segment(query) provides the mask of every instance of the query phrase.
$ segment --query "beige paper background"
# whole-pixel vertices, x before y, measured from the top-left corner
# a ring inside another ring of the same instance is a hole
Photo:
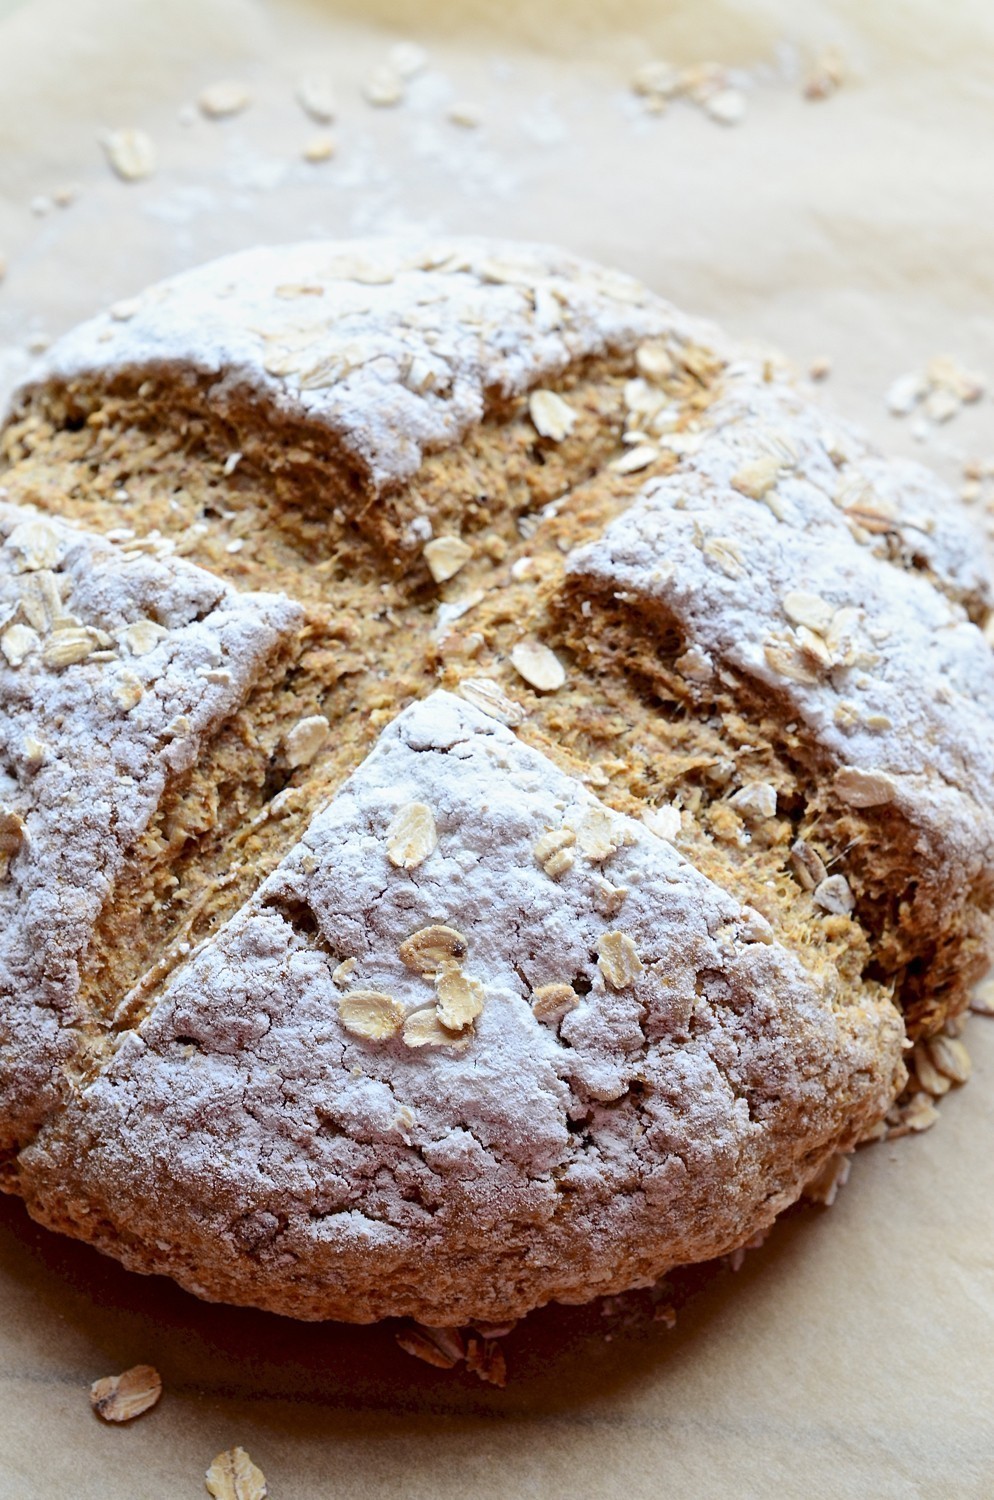
[[[0,389],[26,367],[26,346],[163,273],[256,241],[427,228],[555,240],[633,271],[679,303],[785,349],[803,365],[824,353],[835,365],[824,399],[871,428],[888,449],[920,455],[957,481],[966,457],[994,457],[994,409],[990,397],[921,444],[882,405],[887,383],[942,351],[994,373],[994,10],[987,2],[788,0],[608,3],[364,0],[0,0],[0,249],[9,265],[0,293]],[[976,1019],[968,1031],[976,1079],[946,1102],[930,1135],[864,1150],[832,1211],[798,1210],[736,1274],[721,1266],[676,1279],[677,1329],[651,1322],[647,1306],[542,1311],[505,1340],[511,1378],[504,1392],[420,1364],[397,1352],[391,1328],[302,1327],[264,1315],[209,1306],[35,1228],[15,1201],[0,1201],[0,1497],[5,1500],[164,1500],[203,1494],[202,1471],[219,1449],[241,1442],[266,1470],[273,1498],[622,1500],[799,1497],[809,1500],[985,1500],[994,1494],[994,1171],[991,1164],[994,1024]],[[647,120],[625,88],[633,66],[654,54],[689,63],[713,59],[750,70],[749,115],[737,130],[722,129],[685,105]],[[160,1408],[128,1429],[101,1427],[87,1407],[88,1382],[139,1360],[157,1364],[167,1387]],[[372,111],[358,94],[363,72],[402,36],[424,42],[432,62],[399,110]],[[338,157],[320,168],[299,160],[313,127],[291,97],[303,68],[327,70],[339,84]],[[96,135],[122,124],[146,128],[159,148],[156,177],[126,186],[107,171]],[[183,123],[178,112],[207,83],[231,74],[248,82],[255,102],[235,121]],[[804,65],[827,43],[841,49],[852,77],[838,97],[815,106],[799,97]],[[453,99],[477,103],[484,127],[461,132],[444,118]],[[76,185],[71,206],[33,213],[31,200]]]

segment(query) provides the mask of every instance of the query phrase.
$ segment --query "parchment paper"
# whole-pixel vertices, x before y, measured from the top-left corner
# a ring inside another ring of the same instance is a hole
[[[991,397],[919,440],[882,402],[891,379],[945,352],[994,376],[994,11],[978,3],[629,3],[293,3],[282,0],[0,0],[0,250],[9,264],[0,292],[0,383],[16,380],[34,343],[164,273],[257,241],[426,227],[555,240],[635,272],[678,303],[787,350],[803,367],[820,355],[833,360],[824,398],[868,427],[890,451],[915,453],[961,484],[964,459],[994,457]],[[5,1500],[171,1500],[204,1494],[202,1472],[219,1450],[241,1443],[266,1472],[274,1499],[518,1500],[696,1500],[701,1497],[907,1500],[994,1496],[994,1110],[994,1023],[976,1017],[967,1032],[975,1079],[945,1100],[931,1133],[862,1150],[834,1208],[794,1211],[736,1273],[725,1264],[672,1278],[677,1327],[653,1320],[650,1298],[536,1313],[504,1341],[510,1377],[505,1391],[418,1363],[397,1350],[394,1327],[303,1326],[257,1313],[208,1306],[33,1226],[17,1201],[0,1200],[0,1495]],[[683,65],[713,60],[742,69],[749,107],[741,125],[726,129],[685,103],[650,119],[627,88],[634,66],[656,55]],[[88,1409],[88,1383],[138,1361],[156,1364],[166,1387],[160,1407],[128,1428],[103,1427]],[[364,73],[405,37],[426,47],[429,63],[396,109],[373,110],[359,94]],[[327,71],[337,83],[337,157],[317,166],[300,158],[316,127],[292,97],[302,71]],[[154,177],[128,185],[109,172],[97,134],[126,125],[147,130],[159,153]],[[238,118],[210,123],[188,107],[203,86],[226,76],[244,80],[254,101]],[[801,98],[806,67],[833,44],[849,70],[845,87],[820,104]],[[480,128],[459,128],[445,117],[456,100],[479,108]]]

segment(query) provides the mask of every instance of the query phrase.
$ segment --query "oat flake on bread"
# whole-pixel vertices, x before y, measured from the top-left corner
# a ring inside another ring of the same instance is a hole
[[[310,244],[247,251],[165,282],[55,343],[14,401],[0,440],[0,1136],[4,1183],[41,1221],[207,1297],[313,1318],[410,1317],[429,1327],[510,1320],[549,1300],[574,1302],[652,1282],[673,1266],[734,1251],[759,1235],[829,1165],[882,1125],[906,1084],[906,1039],[940,1069],[989,949],[994,863],[994,668],[985,637],[993,590],[965,510],[927,470],[883,459],[857,431],[817,410],[778,359],[748,353],[624,276],[546,247],[456,239]],[[458,569],[437,562],[458,541]]]

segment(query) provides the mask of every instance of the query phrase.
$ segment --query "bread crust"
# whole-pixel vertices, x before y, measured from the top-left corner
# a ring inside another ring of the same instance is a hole
[[[8,759],[1,799],[0,1119],[7,1185],[40,1220],[198,1294],[306,1318],[411,1316],[433,1325],[512,1319],[549,1300],[574,1301],[651,1282],[673,1266],[731,1251],[761,1233],[831,1159],[871,1133],[905,1083],[905,1036],[931,1036],[964,1007],[970,979],[989,950],[994,883],[994,670],[984,633],[993,591],[965,514],[923,469],[882,461],[859,435],[819,414],[775,360],[740,350],[628,279],[545,248],[459,241],[299,246],[251,251],[176,278],[66,336],[18,398],[3,440],[12,504],[0,505],[0,745]],[[112,526],[122,464],[142,489],[152,531]],[[172,555],[195,512],[209,570]]]
[[[499,723],[443,692],[407,709],[250,904],[187,967],[141,1030],[127,1039],[106,1071],[21,1158],[31,1210],[49,1224],[90,1238],[140,1270],[168,1272],[197,1293],[302,1317],[365,1320],[404,1313],[433,1325],[513,1318],[550,1299],[569,1302],[655,1280],[673,1265],[718,1255],[767,1228],[832,1152],[850,1147],[889,1104],[902,1074],[903,1025],[888,999],[869,1006],[824,974],[815,980],[758,919],[697,873],[669,842],[606,808]],[[415,1047],[404,1032],[377,1041],[351,1034],[342,1021],[342,997],[352,991],[389,994],[408,1017],[434,1011],[436,984],[400,956],[411,936],[442,923],[463,935],[463,971],[483,986],[483,1009],[470,1027]],[[390,862],[389,830],[398,810],[431,806],[438,844],[411,870]],[[581,841],[575,864],[554,877],[535,858],[543,839],[566,830]],[[534,995],[553,983],[575,987],[575,1002],[556,1026],[534,1015]],[[610,966],[611,939],[620,933],[636,955],[631,973]],[[628,894],[612,917],[597,908],[603,878]],[[344,993],[333,976],[352,959]]]

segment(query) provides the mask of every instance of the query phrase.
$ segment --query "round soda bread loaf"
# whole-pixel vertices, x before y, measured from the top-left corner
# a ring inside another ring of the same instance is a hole
[[[39,1220],[197,1293],[306,1318],[410,1315],[430,1325],[506,1320],[553,1299],[570,1302],[651,1282],[669,1269],[744,1245],[880,1123],[946,1045],[989,953],[994,859],[994,669],[986,637],[993,593],[980,546],[953,496],[920,467],[882,460],[859,434],[817,410],[776,357],[743,351],[626,278],[547,248],[455,240],[304,245],[253,250],[173,278],[67,335],[13,402],[0,446],[0,1170]]]

